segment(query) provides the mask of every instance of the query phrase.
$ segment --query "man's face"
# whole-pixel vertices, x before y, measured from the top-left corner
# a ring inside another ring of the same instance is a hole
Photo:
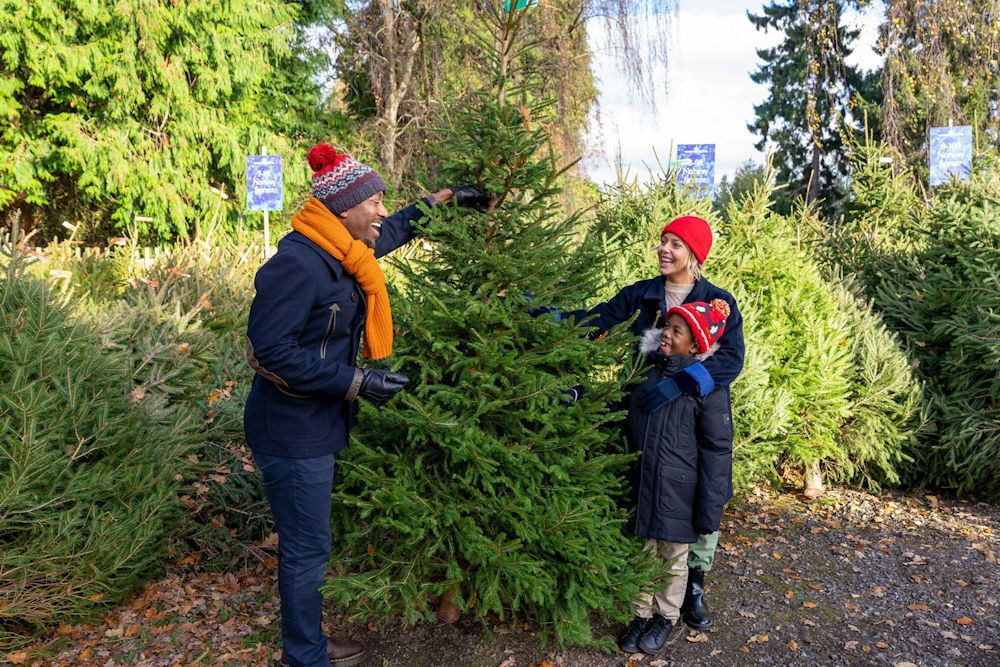
[[[659,351],[665,355],[678,354],[692,356],[698,353],[697,345],[689,326],[684,318],[674,312],[669,318],[665,328],[661,331]]]
[[[337,215],[341,222],[353,238],[362,242],[374,249],[376,241],[380,235],[380,230],[383,218],[387,217],[388,213],[383,204],[384,192],[378,193],[349,209]]]

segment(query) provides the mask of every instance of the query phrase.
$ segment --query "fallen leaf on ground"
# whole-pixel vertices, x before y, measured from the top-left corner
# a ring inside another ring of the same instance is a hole
[[[737,612],[742,616],[748,618],[756,618],[756,614],[747,611],[741,610]]]
[[[889,647],[889,646],[890,645],[885,642],[881,641],[875,643],[876,648],[885,649]]]
[[[787,644],[787,645],[792,652],[797,651],[798,646],[797,642],[794,641],[796,640],[790,640]]]
[[[852,640],[845,643],[844,648],[847,650],[855,650],[858,644],[858,641],[854,640]]]
[[[916,610],[925,611],[929,609],[928,605],[922,604],[911,604],[907,606],[909,610]]]
[[[694,632],[686,636],[687,641],[694,643],[700,643],[707,642],[709,639],[707,635],[703,632]]]
[[[749,638],[747,643],[764,643],[769,641],[769,635],[763,635],[759,634],[753,636]]]
[[[966,616],[964,616],[957,619],[956,623],[960,625],[967,625],[973,623],[973,619],[970,618]]]
[[[817,604],[812,602],[803,602],[803,607],[810,608],[814,608],[818,605]]]

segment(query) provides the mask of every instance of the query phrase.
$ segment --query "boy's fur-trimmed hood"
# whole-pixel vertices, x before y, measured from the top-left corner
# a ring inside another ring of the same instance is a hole
[[[658,351],[660,336],[663,330],[662,328],[651,327],[645,330],[642,334],[638,343],[638,351],[643,354],[647,354]]]

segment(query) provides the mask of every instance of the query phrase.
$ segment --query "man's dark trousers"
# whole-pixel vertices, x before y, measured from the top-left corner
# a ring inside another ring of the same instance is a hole
[[[282,635],[285,660],[289,665],[312,667],[328,666],[327,643],[321,624],[322,598],[318,588],[323,582],[325,571],[331,556],[331,497],[336,458],[334,454],[309,458],[292,458],[255,454],[254,459],[261,472],[279,538],[278,582],[281,604]]]

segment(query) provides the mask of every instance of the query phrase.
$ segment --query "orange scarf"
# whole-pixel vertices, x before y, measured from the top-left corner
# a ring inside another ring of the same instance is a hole
[[[374,250],[362,242],[353,238],[337,217],[333,214],[317,198],[311,197],[292,219],[292,227],[320,246],[333,257],[341,262],[345,270],[355,277],[367,297],[366,323],[364,341],[364,358],[369,359],[378,359],[386,357],[392,353],[393,329],[389,300],[384,276],[374,256]]]

